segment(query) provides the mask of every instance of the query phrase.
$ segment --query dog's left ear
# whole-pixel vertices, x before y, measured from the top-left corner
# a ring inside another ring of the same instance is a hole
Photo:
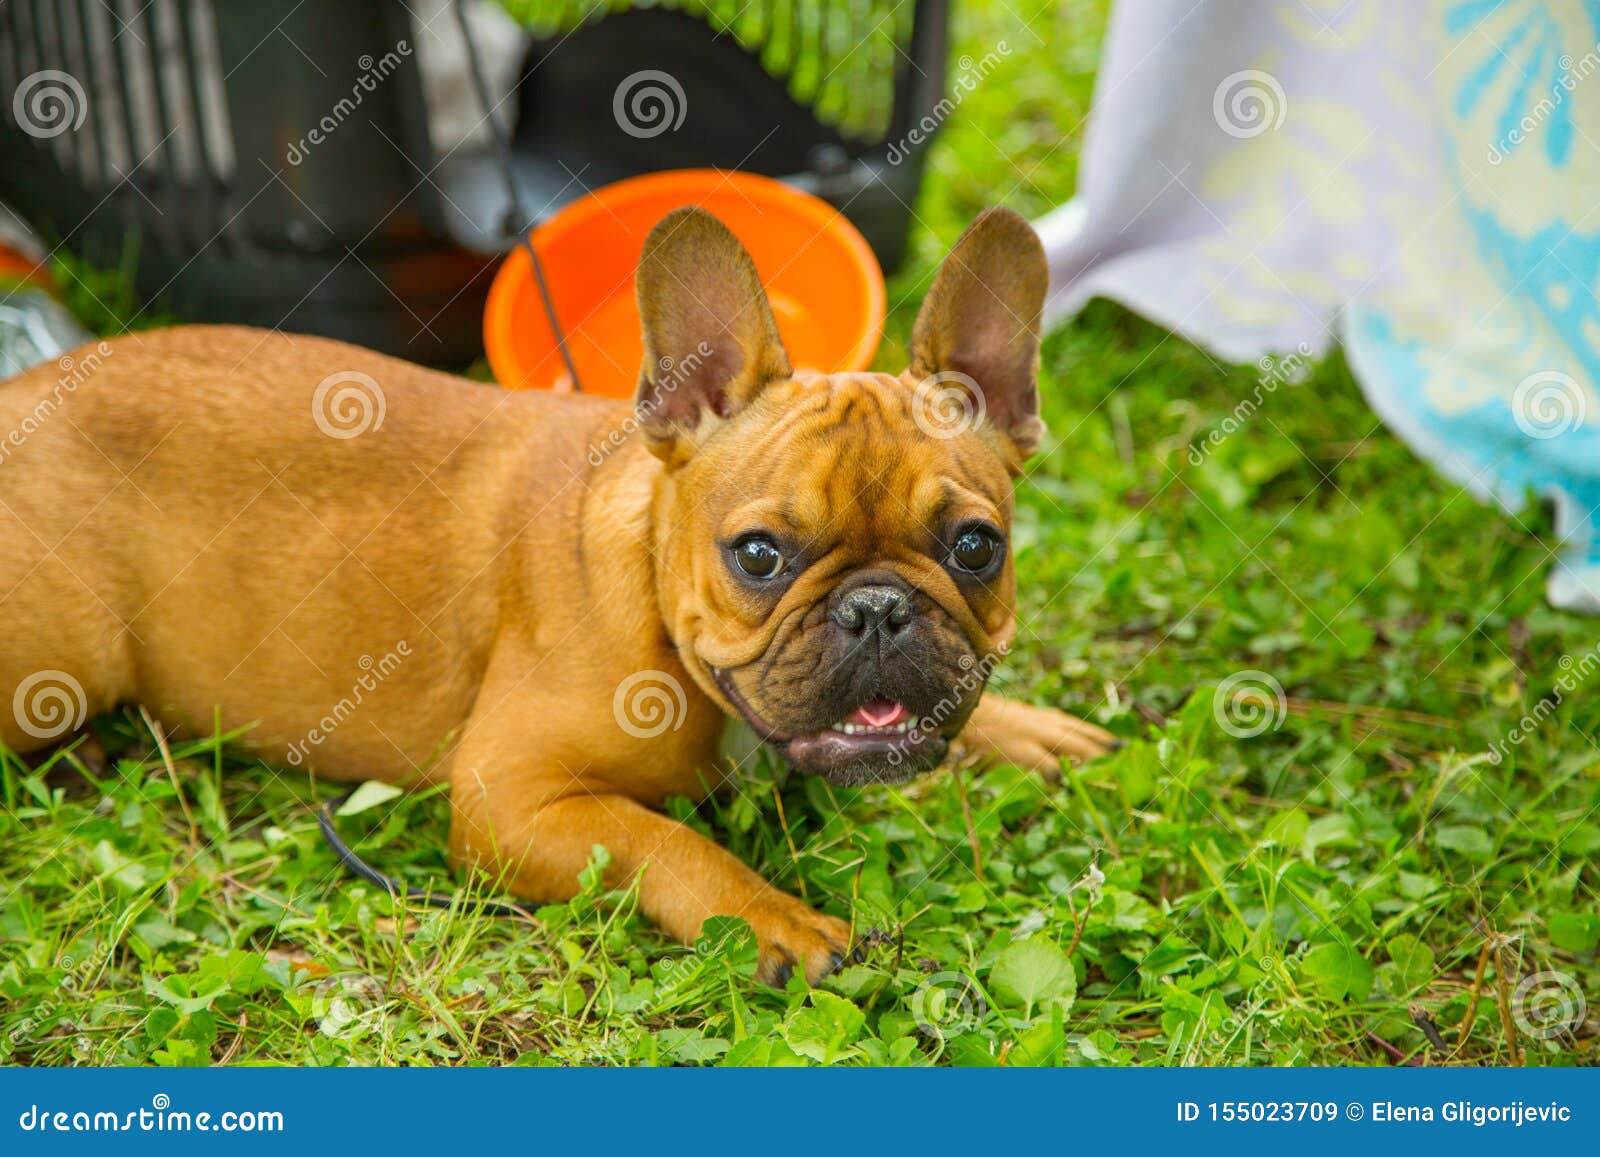
[[[745,408],[767,384],[792,374],[774,316],[750,255],[730,230],[710,212],[694,207],[675,210],[660,221],[647,238],[636,276],[637,301],[642,322],[644,358],[635,404],[640,426],[652,451],[667,461],[680,457],[717,423]]]
[[[910,374],[919,382],[941,375],[940,383],[979,391],[975,403],[981,406],[989,422],[1010,441],[1023,459],[1036,449],[1044,433],[1037,396],[1041,315],[1050,275],[1042,244],[1029,222],[1012,210],[996,207],[981,213],[961,236],[941,266],[914,325]]]

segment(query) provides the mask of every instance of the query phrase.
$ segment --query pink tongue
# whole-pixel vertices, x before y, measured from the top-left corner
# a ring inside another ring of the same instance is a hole
[[[886,727],[898,724],[910,715],[900,702],[884,699],[876,699],[860,706],[847,717],[847,721],[872,727]]]

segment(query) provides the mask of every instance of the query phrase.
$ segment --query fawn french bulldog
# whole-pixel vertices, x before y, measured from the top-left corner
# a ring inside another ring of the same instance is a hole
[[[702,796],[719,784],[719,737],[732,715],[799,769],[844,785],[899,781],[940,765],[955,741],[983,757],[1048,770],[1106,749],[1105,731],[1055,711],[981,696],[984,678],[1014,632],[1011,483],[1041,435],[1035,383],[1046,260],[1030,226],[1007,210],[982,214],[942,265],[915,326],[911,365],[902,375],[793,373],[752,261],[729,231],[704,211],[678,210],[649,235],[636,277],[646,350],[636,402],[489,388],[331,341],[230,327],[182,327],[102,344],[93,373],[67,392],[47,366],[0,385],[0,429],[13,431],[0,464],[0,740],[23,753],[57,740],[89,713],[136,701],[180,733],[252,726],[247,741],[266,761],[308,767],[327,779],[449,784],[452,856],[495,873],[514,894],[543,900],[570,896],[595,845],[609,849],[611,882],[640,881],[643,911],[674,938],[691,942],[710,915],[744,916],[760,939],[762,977],[780,983],[797,965],[814,982],[849,953],[851,925],[773,887],[725,850],[656,810],[669,795]],[[971,417],[947,429],[929,424],[930,388]]]

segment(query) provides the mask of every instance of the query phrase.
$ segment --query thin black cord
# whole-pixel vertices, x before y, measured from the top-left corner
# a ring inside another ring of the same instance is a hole
[[[439,908],[458,908],[496,916],[535,916],[536,908],[526,904],[488,899],[460,899],[448,894],[436,894],[431,891],[420,893],[411,893],[399,883],[370,866],[342,841],[336,830],[336,811],[355,794],[353,790],[338,798],[323,802],[318,811],[319,826],[324,839],[341,863],[355,875],[382,888],[395,897]]]
[[[465,47],[474,90],[490,127],[498,162],[517,225],[519,241],[531,260],[535,281],[560,354],[576,392],[582,392],[581,382],[553,301],[542,263],[531,242],[529,233],[532,223],[524,208],[514,172],[509,133],[498,117],[478,52],[468,26],[463,0],[455,0],[454,8]]]

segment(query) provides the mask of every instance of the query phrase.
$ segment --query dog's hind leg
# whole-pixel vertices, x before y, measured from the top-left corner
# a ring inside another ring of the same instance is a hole
[[[60,744],[86,723],[89,718],[133,697],[134,636],[100,597],[104,585],[91,568],[72,567],[31,537],[24,544],[15,518],[0,507],[0,539],[8,564],[21,562],[0,578],[0,743],[13,752],[26,754]]]

